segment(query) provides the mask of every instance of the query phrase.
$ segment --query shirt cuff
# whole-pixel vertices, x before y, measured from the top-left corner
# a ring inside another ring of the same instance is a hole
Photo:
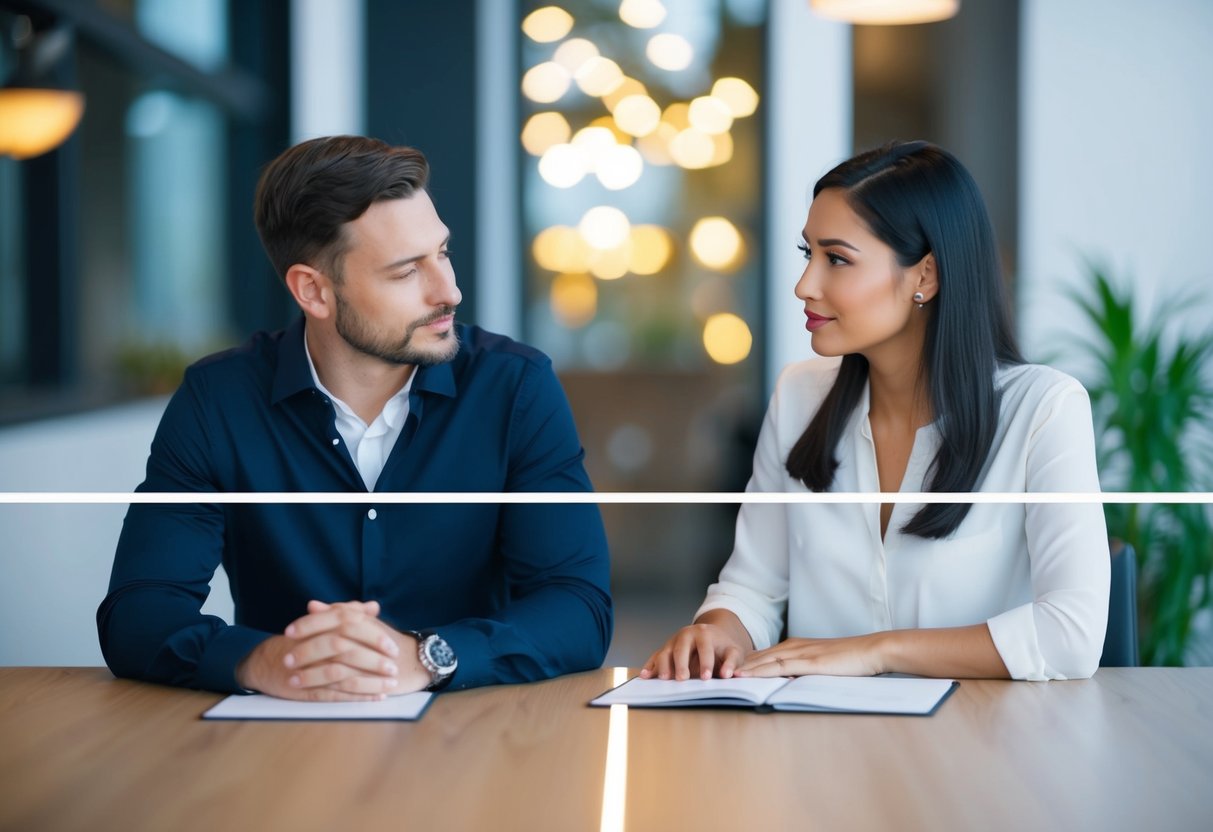
[[[236,681],[235,671],[240,662],[261,643],[271,637],[270,633],[239,625],[231,625],[220,630],[211,637],[197,667],[196,685],[202,689],[230,693],[250,693]]]
[[[496,683],[500,681],[493,669],[494,652],[491,648],[488,636],[476,627],[458,624],[455,624],[431,629],[448,643],[454,652],[457,660],[457,667],[449,684],[443,689],[448,691],[459,690]]]
[[[1044,681],[1050,678],[1046,671],[1044,660],[1039,648],[1035,622],[1033,603],[1027,603],[995,616],[986,622],[995,645],[1011,677],[1018,680]]]
[[[767,620],[733,598],[719,595],[710,595],[692,617],[693,621],[698,619],[702,614],[713,610],[722,609],[733,613],[740,621],[749,634],[755,650],[762,650],[771,647],[777,638],[771,638],[771,629]]]

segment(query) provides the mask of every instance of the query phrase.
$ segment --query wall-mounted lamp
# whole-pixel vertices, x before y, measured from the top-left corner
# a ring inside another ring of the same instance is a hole
[[[859,25],[882,25],[927,23],[941,21],[954,16],[959,10],[960,0],[808,0],[813,11],[823,17]]]
[[[56,148],[69,137],[80,121],[84,108],[84,96],[77,91],[61,89],[49,82],[55,66],[71,47],[71,31],[61,27],[34,34],[28,18],[18,17],[4,36],[8,40],[5,51],[11,46],[16,57],[16,69],[0,90],[0,154],[17,159],[25,159],[40,155]]]
[[[20,160],[40,155],[56,148],[71,134],[79,122],[84,110],[84,96],[77,92],[49,89],[27,88],[2,88],[0,92],[0,153]]]

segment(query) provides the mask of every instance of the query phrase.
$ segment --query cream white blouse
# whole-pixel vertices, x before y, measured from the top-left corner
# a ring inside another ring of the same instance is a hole
[[[1086,678],[1096,671],[1106,629],[1110,578],[1108,538],[1100,504],[974,504],[954,535],[939,541],[904,535],[899,531],[923,504],[896,503],[882,542],[877,504],[744,504],[738,516],[734,551],[696,615],[722,608],[737,614],[759,650],[779,642],[786,617],[788,637],[841,637],[894,629],[963,626],[985,621],[1011,677],[1030,680]],[[999,369],[995,383],[1002,391],[998,430],[975,492],[1099,492],[1090,404],[1085,390],[1074,378],[1040,365],[1023,365]],[[789,452],[821,404],[837,374],[841,359],[814,359],[790,365],[781,375],[762,426],[747,492],[804,492],[808,489],[785,471]],[[866,388],[835,451],[840,463],[831,491],[879,492],[879,485]],[[925,479],[940,439],[932,424],[918,430],[900,491],[927,491]]]

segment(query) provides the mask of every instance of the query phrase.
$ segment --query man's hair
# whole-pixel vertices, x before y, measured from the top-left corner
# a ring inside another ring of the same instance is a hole
[[[254,203],[255,223],[264,248],[278,275],[284,279],[289,267],[302,263],[323,272],[335,281],[340,281],[342,262],[348,244],[342,227],[361,216],[374,202],[408,197],[427,187],[429,166],[422,152],[408,147],[393,147],[381,141],[365,137],[344,135],[311,139],[287,149],[264,169],[257,188]]]

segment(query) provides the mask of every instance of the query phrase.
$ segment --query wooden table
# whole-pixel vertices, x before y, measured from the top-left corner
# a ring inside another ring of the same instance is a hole
[[[1213,669],[1103,669],[1090,681],[1039,683],[966,681],[932,718],[755,713],[746,711],[591,709],[584,704],[612,684],[610,668],[542,683],[442,694],[418,723],[319,723],[209,722],[198,718],[219,696],[117,680],[102,668],[0,668],[0,829],[9,830],[388,830],[600,830],[607,789],[606,825],[629,830],[1101,830],[1213,830]],[[604,775],[608,753],[618,758],[612,781]]]

